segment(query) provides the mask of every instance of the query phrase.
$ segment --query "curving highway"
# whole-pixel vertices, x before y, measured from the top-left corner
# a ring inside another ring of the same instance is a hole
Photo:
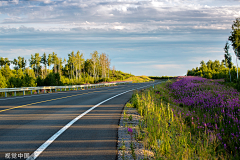
[[[124,104],[131,98],[133,90],[148,87],[161,82],[160,81],[153,83],[139,83],[91,89],[87,90],[71,91],[37,95],[2,98],[0,100],[0,159],[26,159],[49,160],[54,159],[58,160],[91,159],[104,159],[109,160],[117,158],[117,132],[118,124]]]

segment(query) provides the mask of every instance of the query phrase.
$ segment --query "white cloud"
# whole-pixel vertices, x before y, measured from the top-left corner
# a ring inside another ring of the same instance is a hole
[[[183,65],[175,64],[160,64],[156,65],[152,65],[151,67],[155,69],[178,69],[183,67]]]
[[[58,27],[59,30],[72,28],[76,25],[83,28],[99,28],[107,30],[112,29],[121,30],[125,29],[131,32],[146,32],[158,29],[159,30],[174,30],[178,28],[185,30],[194,29],[194,30],[205,29],[217,29],[221,30],[229,28],[234,18],[240,16],[240,5],[235,5],[234,1],[224,1],[217,3],[214,1],[180,0],[172,0],[166,1],[162,0],[156,1],[134,1],[130,0],[120,1],[101,0],[77,1],[61,1],[40,0],[36,1],[23,1],[1,2],[0,5],[6,4],[4,6],[0,6],[0,11],[4,14],[10,16],[2,20],[2,25],[10,25],[11,27],[20,25],[31,26],[35,24],[34,28],[44,30],[48,30],[52,27],[46,27],[46,23],[50,26],[55,26],[55,31]],[[116,23],[121,23],[121,25],[116,25]],[[15,6],[11,4],[15,2]],[[225,5],[221,5],[222,2]]]

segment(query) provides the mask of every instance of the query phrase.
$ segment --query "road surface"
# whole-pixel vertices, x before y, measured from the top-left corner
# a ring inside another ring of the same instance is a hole
[[[14,97],[0,98],[0,159],[25,159],[50,160],[54,159],[59,160],[90,159],[102,160],[104,159],[109,160],[117,158],[117,133],[118,125],[124,104],[131,98],[133,90],[148,87],[160,82],[151,83],[139,83],[99,88],[84,90],[63,92],[35,95]]]

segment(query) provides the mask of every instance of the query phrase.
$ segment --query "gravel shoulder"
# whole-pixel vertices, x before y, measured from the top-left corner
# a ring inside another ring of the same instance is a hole
[[[138,159],[136,160],[147,159],[154,159],[154,153],[151,151],[144,149],[144,138],[142,142],[136,139],[136,134],[138,130],[139,119],[140,120],[141,120],[141,116],[137,112],[136,108],[128,107],[131,105],[127,105],[128,103],[125,106],[120,119],[118,130],[118,146],[117,144],[118,152],[118,160],[131,160]],[[128,133],[128,128],[132,128],[133,133],[129,132]],[[131,144],[132,141],[132,146]]]

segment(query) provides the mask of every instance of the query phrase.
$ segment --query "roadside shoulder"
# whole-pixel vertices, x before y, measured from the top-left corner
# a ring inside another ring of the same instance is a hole
[[[135,108],[129,107],[132,106],[127,104],[129,104],[128,102],[125,106],[123,111],[121,117],[118,128],[118,146],[117,144],[118,152],[118,160],[124,160],[129,159],[127,160],[142,159],[153,159],[154,155],[153,152],[144,149],[144,138],[143,141],[138,140],[139,131],[138,126],[141,119],[140,115]]]

